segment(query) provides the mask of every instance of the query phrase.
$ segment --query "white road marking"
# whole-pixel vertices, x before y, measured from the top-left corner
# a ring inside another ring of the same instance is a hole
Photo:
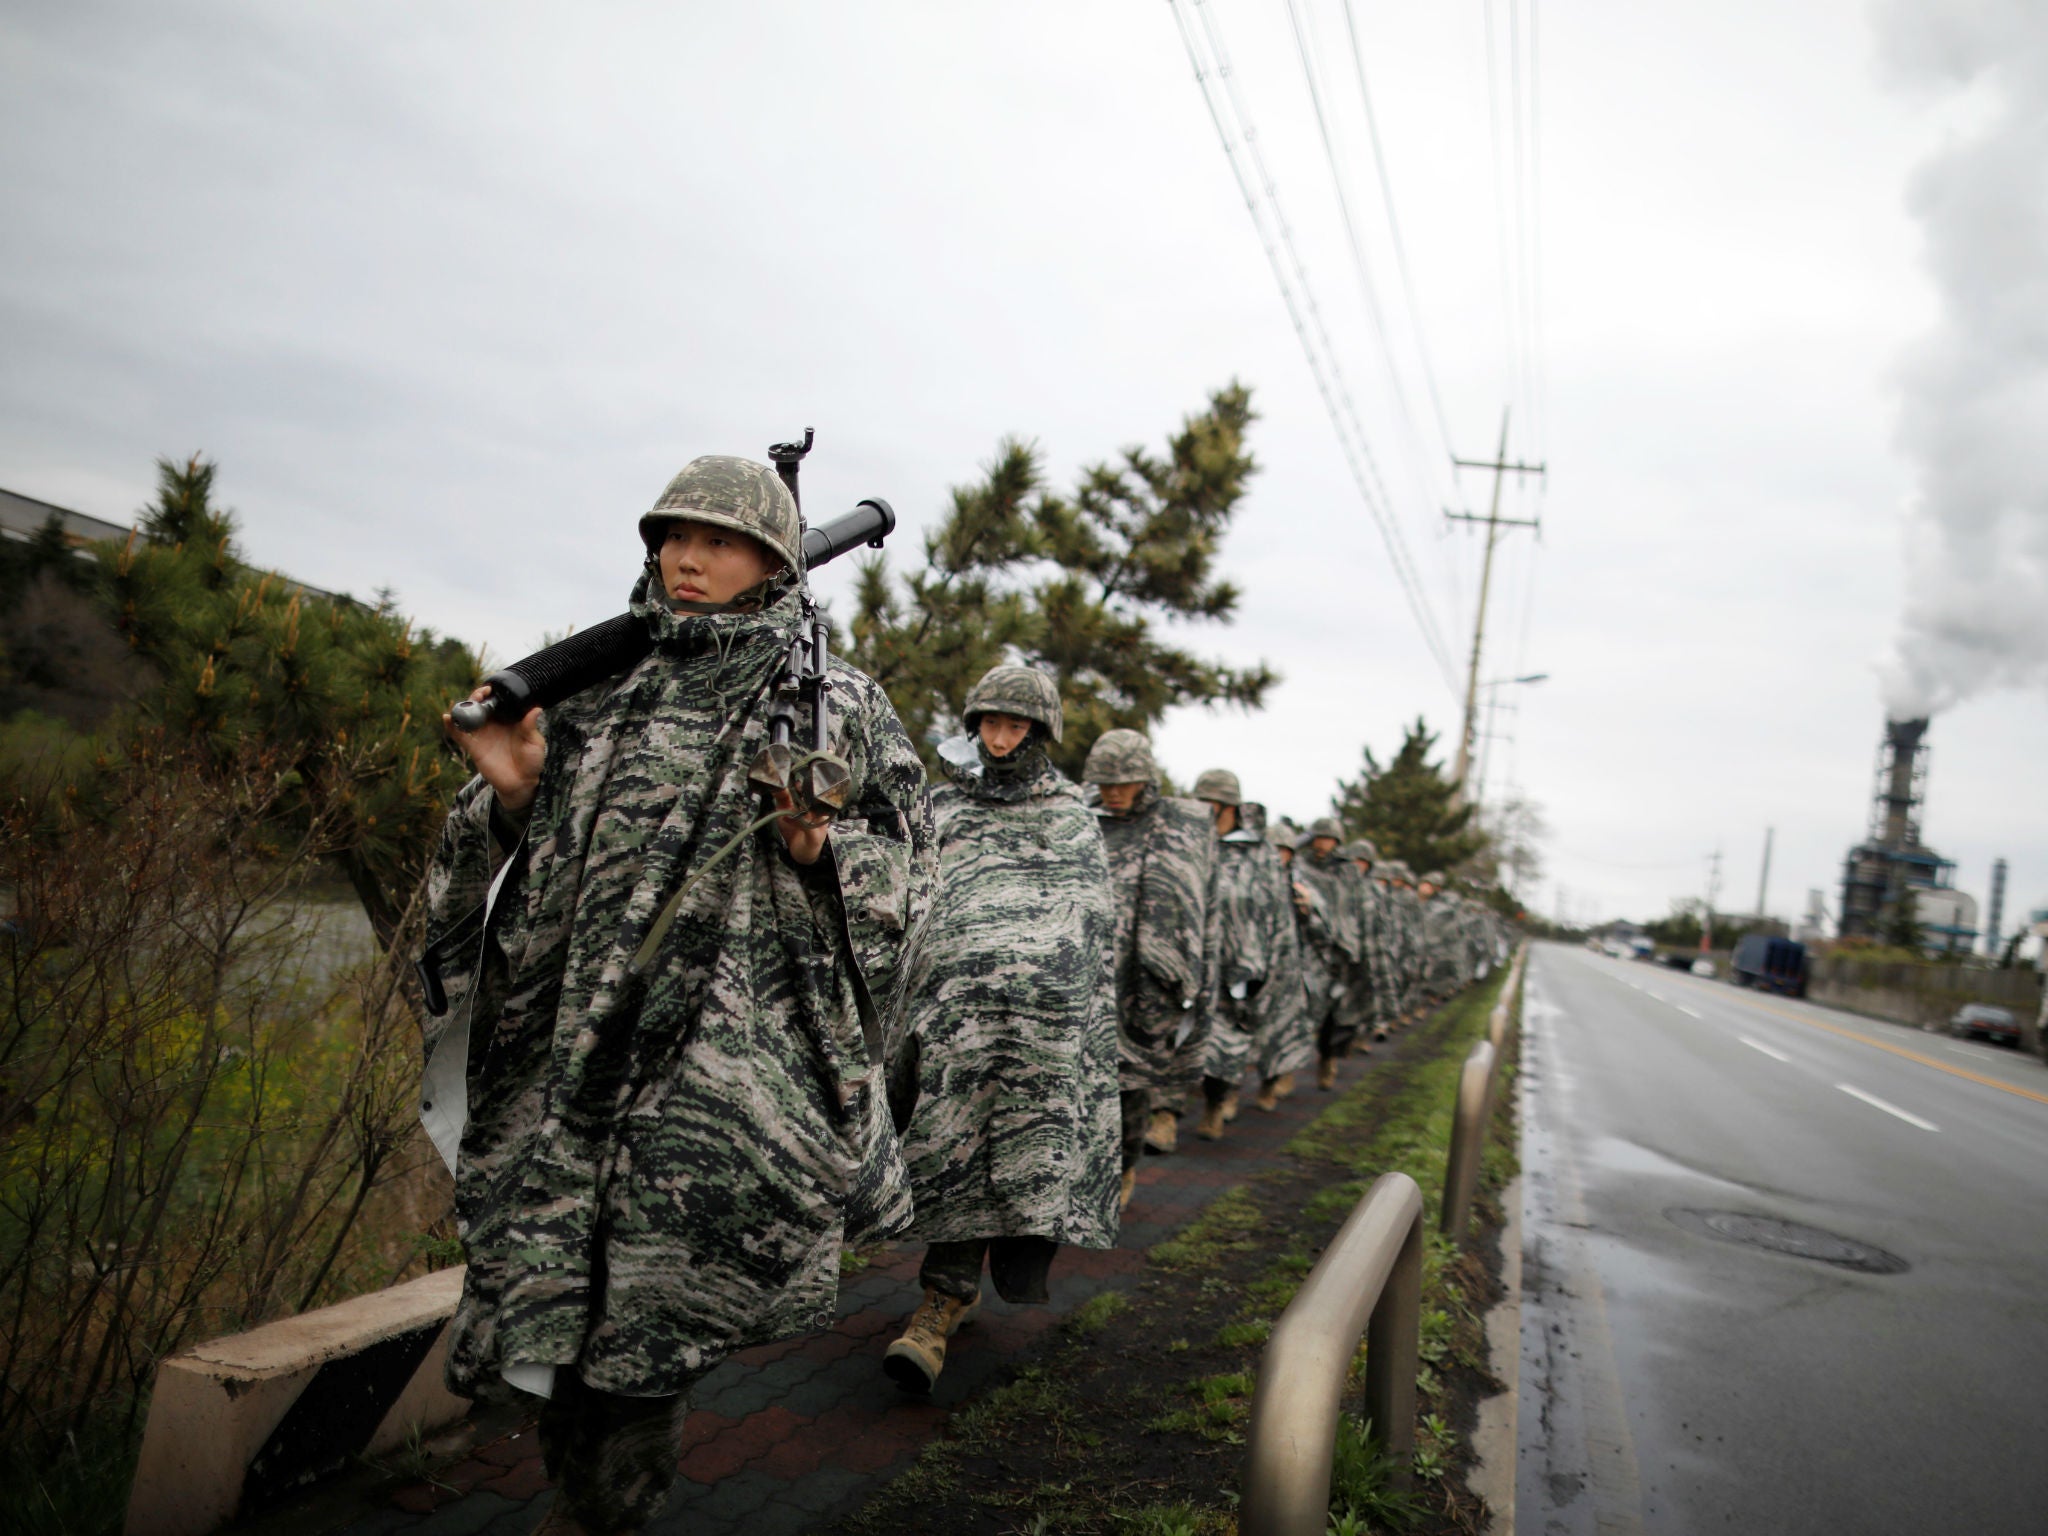
[[[1782,1063],[1789,1063],[1791,1058],[1772,1047],[1746,1035],[1737,1035],[1740,1042]]]
[[[1693,1009],[1682,1004],[1672,1004],[1680,1012],[1696,1020],[1703,1019],[1703,1015]]]
[[[1932,1132],[1939,1132],[1939,1126],[1875,1096],[1847,1084],[1837,1083],[1837,1089],[1918,1128]]]

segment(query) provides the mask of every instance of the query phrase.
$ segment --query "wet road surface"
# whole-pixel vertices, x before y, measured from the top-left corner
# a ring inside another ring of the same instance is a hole
[[[1530,965],[1523,1048],[1525,1235],[1516,1530],[1522,1534],[1623,1532],[2036,1533],[2048,1531],[2048,1070],[2033,1059],[1562,946],[1538,946]]]

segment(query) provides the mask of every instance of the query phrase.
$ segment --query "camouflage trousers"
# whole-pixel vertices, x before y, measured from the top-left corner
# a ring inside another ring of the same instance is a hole
[[[1344,999],[1336,999],[1311,1014],[1312,1024],[1317,1056],[1324,1061],[1348,1056],[1358,1033],[1358,1026],[1354,1015],[1344,1007]]]
[[[689,1410],[689,1392],[659,1397],[626,1397],[593,1389],[570,1367],[556,1370],[553,1392],[540,1411],[539,1430],[545,1472],[558,1485],[557,1504],[595,1536],[636,1531],[661,1514],[678,1473],[685,1420]]]
[[[980,1296],[984,1261],[999,1297],[1012,1304],[1043,1304],[1049,1301],[1047,1285],[1049,1270],[1060,1244],[1037,1236],[1002,1236],[929,1244],[919,1275],[921,1285],[957,1300],[972,1301]]]

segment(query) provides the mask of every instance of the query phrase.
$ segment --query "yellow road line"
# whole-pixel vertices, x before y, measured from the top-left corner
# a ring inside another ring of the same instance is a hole
[[[1796,1012],[1751,998],[1737,998],[1736,1001],[1799,1023],[1806,1024],[1958,1077],[2043,1104],[2048,1104],[2048,1094],[2005,1082],[1996,1078],[1950,1064],[1912,1050]]]

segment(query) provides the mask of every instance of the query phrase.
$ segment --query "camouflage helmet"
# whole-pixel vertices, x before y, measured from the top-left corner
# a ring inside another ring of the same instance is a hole
[[[1442,891],[1446,885],[1445,875],[1440,871],[1431,871],[1421,876],[1419,883],[1430,885]]]
[[[1129,729],[1113,729],[1100,736],[1088,752],[1081,776],[1084,783],[1098,784],[1144,783],[1157,785],[1159,774],[1149,741],[1141,732]]]
[[[1203,772],[1196,780],[1192,792],[1193,798],[1217,804],[1235,807],[1242,804],[1241,785],[1236,774],[1226,769],[1211,769]]]
[[[1033,721],[1043,726],[1055,744],[1062,740],[1063,712],[1057,685],[1048,674],[1033,666],[1006,663],[993,666],[969,691],[963,709],[963,720],[970,733],[978,728],[979,717],[985,713],[1002,713]]]
[[[1413,884],[1414,880],[1413,874],[1405,861],[1392,860],[1388,867],[1389,872],[1396,881]]]
[[[1295,829],[1283,821],[1268,828],[1265,835],[1268,843],[1277,849],[1292,853],[1298,840],[1298,835]]]
[[[1359,838],[1343,845],[1339,851],[1345,857],[1377,864],[1379,860],[1379,855],[1376,847],[1369,839]]]
[[[682,520],[704,522],[750,535],[781,559],[788,573],[801,574],[802,521],[795,501],[773,468],[743,458],[713,455],[696,458],[672,479],[651,510],[640,517],[640,534],[651,558],[657,555],[669,524]]]
[[[1310,826],[1306,834],[1308,840],[1326,837],[1342,843],[1344,835],[1343,829],[1337,818],[1325,816],[1316,819]]]

